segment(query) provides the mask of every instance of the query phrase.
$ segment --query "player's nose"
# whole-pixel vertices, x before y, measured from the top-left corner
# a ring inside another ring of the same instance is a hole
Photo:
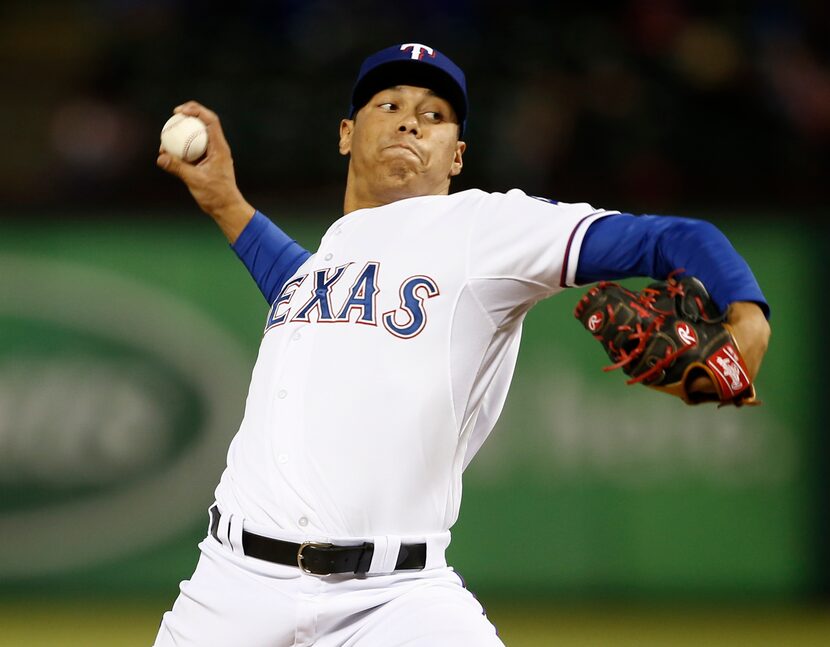
[[[402,114],[398,123],[397,131],[402,132],[410,132],[415,135],[420,135],[420,129],[417,117],[413,112],[408,114]]]

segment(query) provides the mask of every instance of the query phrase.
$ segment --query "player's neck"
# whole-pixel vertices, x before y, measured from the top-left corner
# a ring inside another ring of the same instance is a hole
[[[427,187],[415,183],[399,184],[401,185],[373,184],[360,181],[350,172],[347,179],[343,210],[344,215],[360,209],[377,207],[408,198],[429,195],[447,195],[449,191],[449,180],[440,186],[434,187]]]

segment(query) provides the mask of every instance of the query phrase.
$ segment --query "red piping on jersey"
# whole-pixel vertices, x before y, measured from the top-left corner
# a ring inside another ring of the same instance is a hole
[[[560,287],[565,288],[566,286],[567,270],[569,263],[569,257],[572,244],[576,233],[585,220],[603,212],[603,210],[599,210],[587,215],[581,219],[573,229],[569,237],[566,247],[563,266],[560,278]]]

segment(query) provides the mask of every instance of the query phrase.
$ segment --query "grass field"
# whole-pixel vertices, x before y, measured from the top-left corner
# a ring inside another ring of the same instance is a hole
[[[620,607],[566,606],[554,603],[534,606],[512,602],[487,605],[490,617],[495,622],[506,645],[510,647],[581,647],[610,645],[626,647],[661,646],[681,647],[702,646],[746,647],[765,646],[830,646],[830,610],[819,609],[767,607],[652,608],[644,606]],[[165,603],[112,601],[41,602],[29,600],[23,602],[7,601],[0,604],[0,644],[4,647],[146,647],[152,643]]]

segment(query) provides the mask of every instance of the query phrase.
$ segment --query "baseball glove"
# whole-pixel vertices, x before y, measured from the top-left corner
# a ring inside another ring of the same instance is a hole
[[[628,384],[640,383],[678,397],[688,404],[712,401],[738,406],[758,403],[753,384],[728,324],[701,282],[693,277],[675,278],[678,269],[665,281],[653,283],[639,292],[633,292],[616,283],[601,282],[587,292],[577,305],[574,314],[602,345],[614,363],[603,370],[621,369],[630,377]],[[689,385],[700,375],[710,376],[717,393],[690,392]]]

